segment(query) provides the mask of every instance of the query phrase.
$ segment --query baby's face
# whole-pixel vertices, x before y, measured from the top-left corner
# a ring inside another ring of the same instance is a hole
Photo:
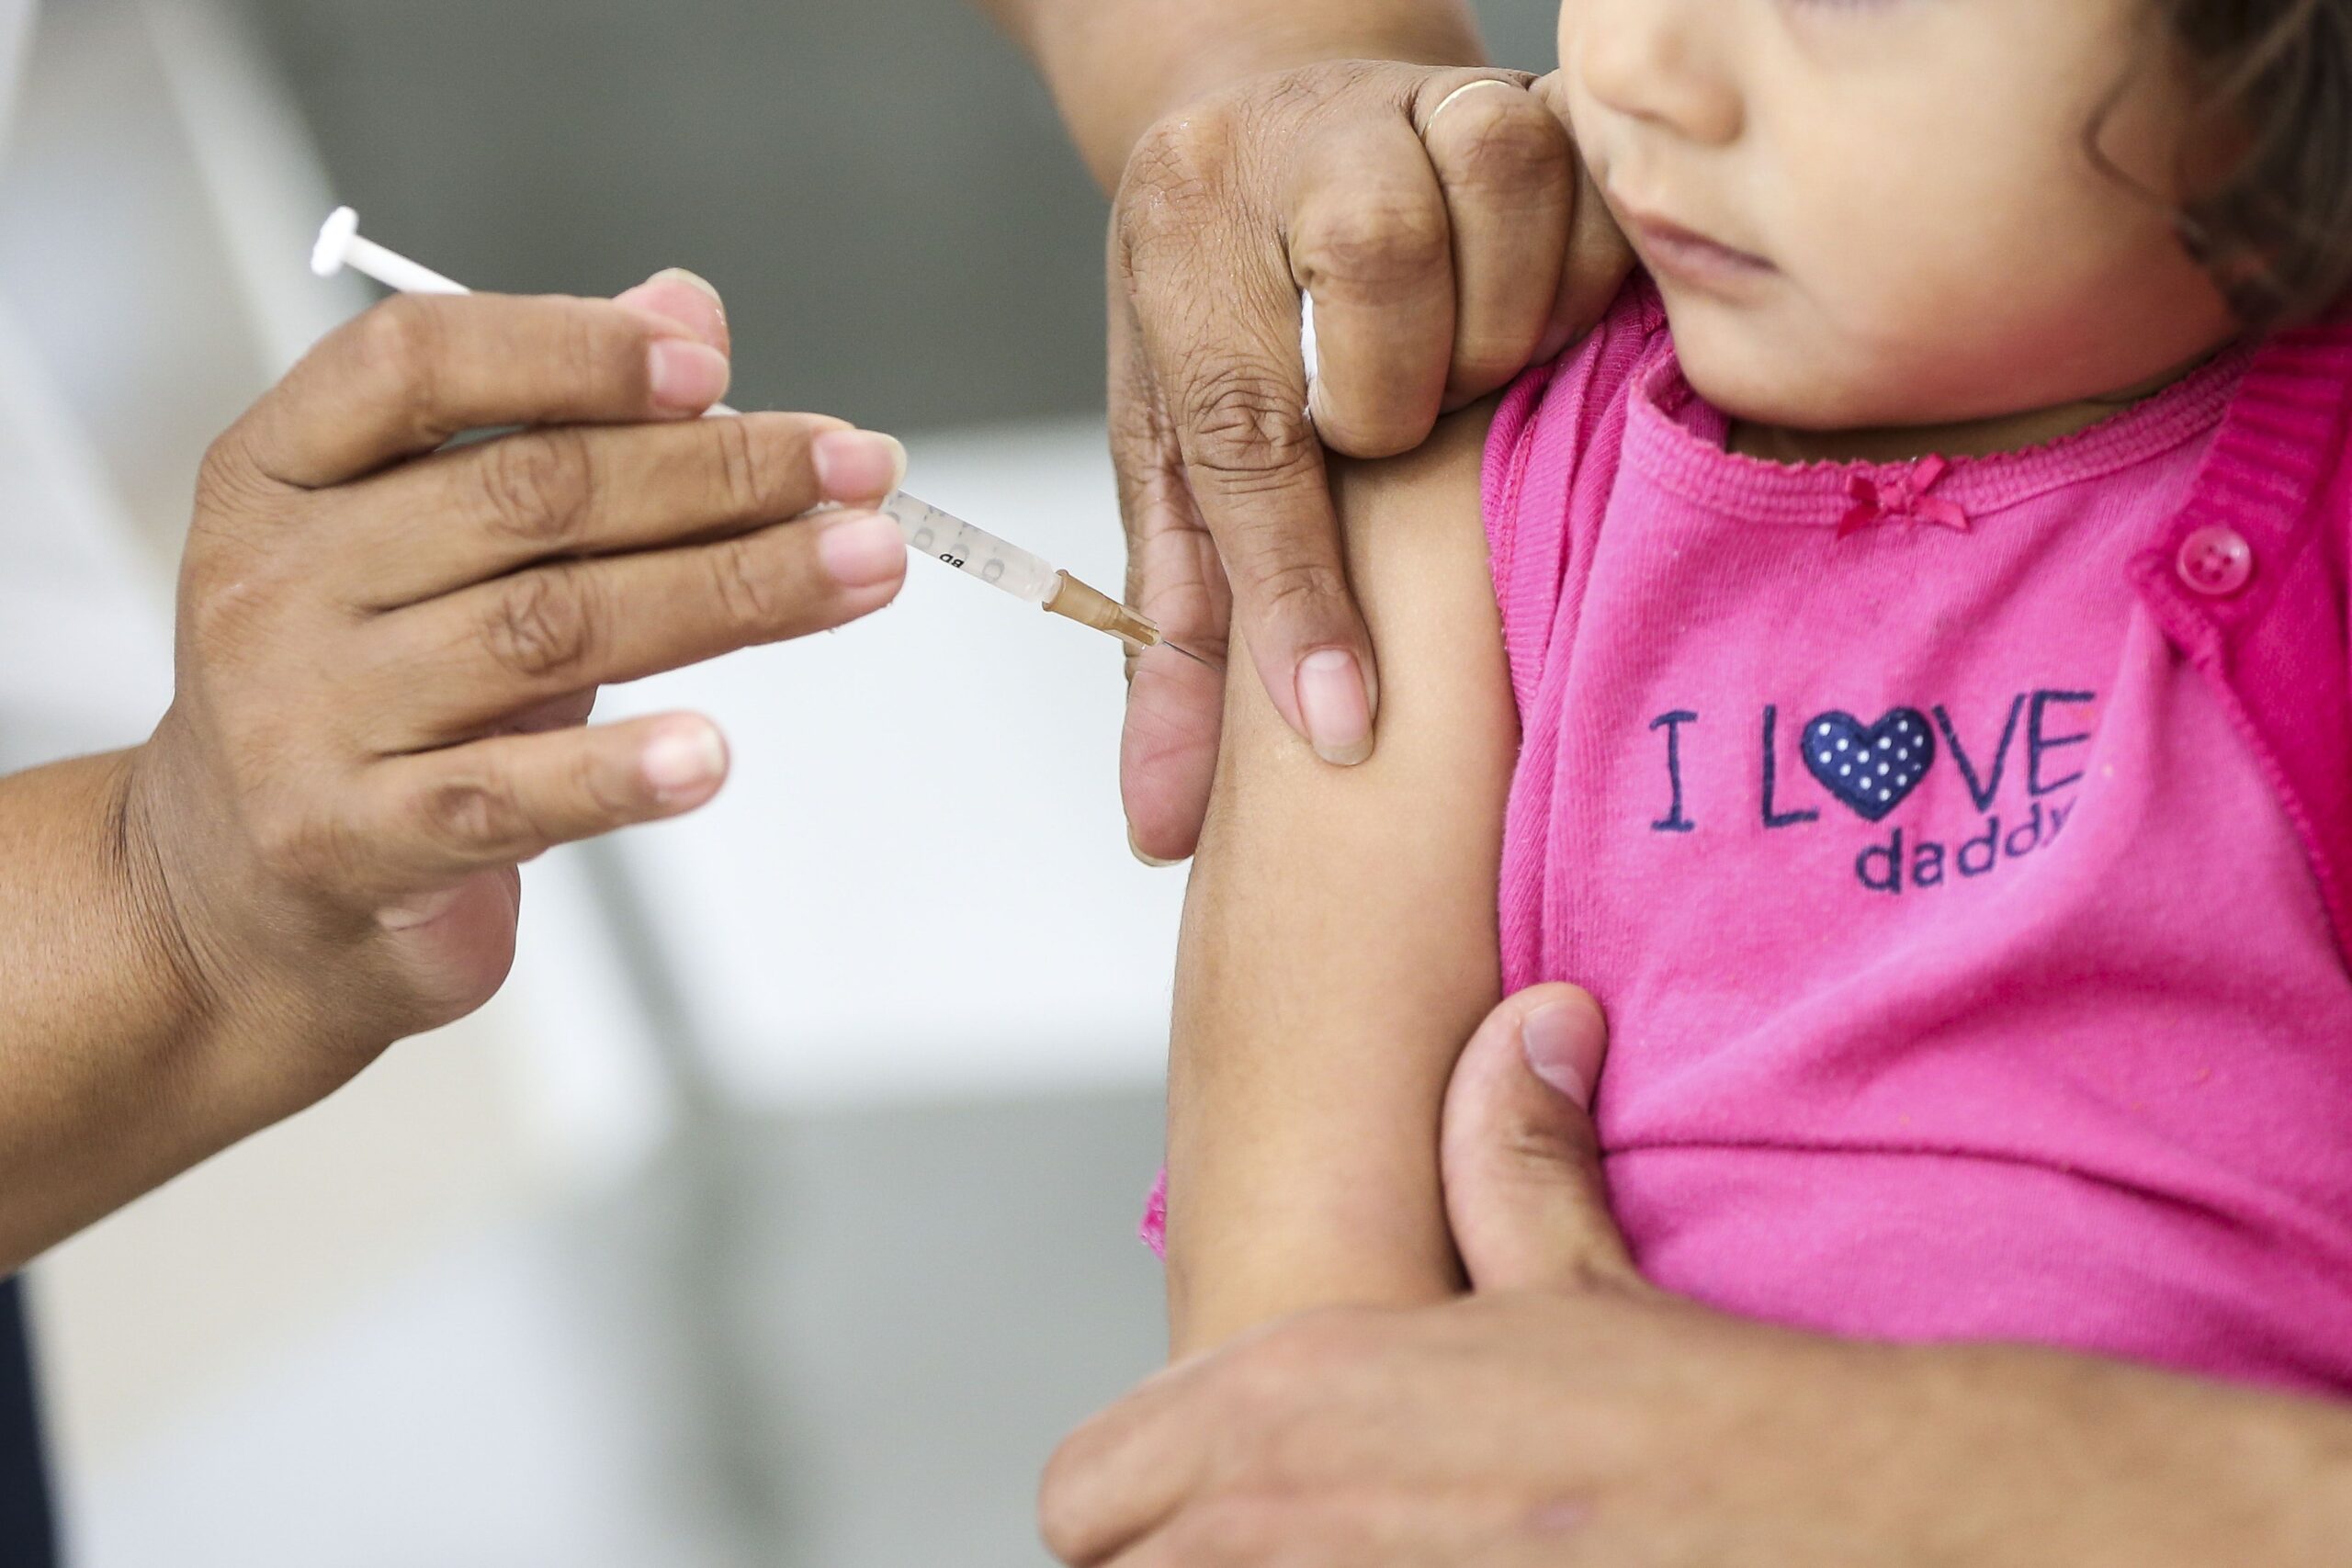
[[[2185,65],[2143,0],[1565,0],[1559,36],[1574,131],[1612,209],[1663,291],[1687,376],[1702,395],[1737,418],[1801,430],[1848,430],[1958,423],[2067,403],[2145,384],[2217,347],[2235,331],[2221,294],[2180,246],[2171,219],[2191,96]]]

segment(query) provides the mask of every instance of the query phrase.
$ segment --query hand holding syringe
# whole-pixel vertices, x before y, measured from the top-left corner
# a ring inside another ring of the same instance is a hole
[[[1046,561],[901,491],[880,508],[898,522],[910,547],[1047,611],[1114,636],[1136,649],[1167,646],[1201,662],[1200,656],[1167,639],[1152,621]],[[469,293],[467,288],[359,235],[356,211],[343,207],[326,220],[311,258],[313,272],[328,278],[348,267],[400,292],[452,295]],[[721,404],[709,411],[710,416],[733,416],[735,411]]]

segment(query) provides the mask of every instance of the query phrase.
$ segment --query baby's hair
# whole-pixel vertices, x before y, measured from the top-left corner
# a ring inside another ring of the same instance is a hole
[[[2247,327],[2256,330],[2332,314],[2352,296],[2352,0],[2155,0],[2161,14],[2202,74],[2207,98],[2196,130],[2226,138],[2236,152],[2217,184],[2208,181],[2177,215],[2184,243],[2213,276]]]

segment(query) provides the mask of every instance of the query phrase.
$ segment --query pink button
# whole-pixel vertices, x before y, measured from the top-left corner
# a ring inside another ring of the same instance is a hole
[[[2223,526],[2204,526],[2190,534],[2183,542],[2176,563],[2179,577],[2193,591],[2207,597],[2222,598],[2236,594],[2248,584],[2255,571],[2254,550],[2241,534]]]

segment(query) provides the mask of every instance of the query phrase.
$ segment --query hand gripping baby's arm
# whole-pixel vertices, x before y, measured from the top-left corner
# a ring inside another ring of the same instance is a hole
[[[1499,995],[1496,904],[1503,814],[1518,736],[1480,517],[1478,467],[1490,406],[1449,420],[1427,447],[1400,460],[1340,468],[1333,486],[1346,531],[1348,566],[1381,655],[1381,721],[1376,755],[1353,770],[1320,763],[1275,715],[1243,649],[1235,648],[1219,775],[1188,899],[1180,964],[1170,1082],[1169,1283],[1172,1340],[1179,1354],[1210,1346],[1260,1322],[1319,1306],[1426,1303],[1458,1289],[1458,1268],[1444,1222],[1436,1154],[1442,1098],[1456,1055]]]

